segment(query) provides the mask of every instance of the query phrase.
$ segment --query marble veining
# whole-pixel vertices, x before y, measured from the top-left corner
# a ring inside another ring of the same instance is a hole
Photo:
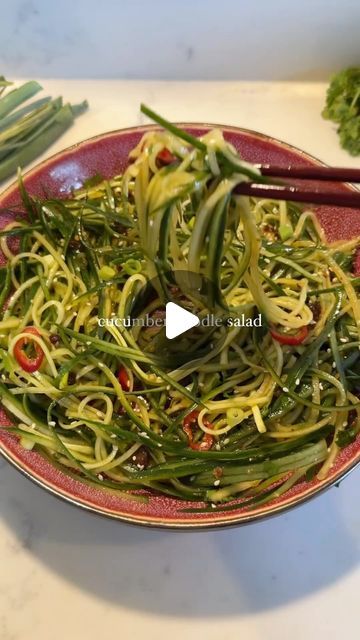
[[[325,79],[335,69],[358,63],[358,26],[360,15],[360,6],[357,0],[322,0],[293,3],[283,0],[256,3],[233,0],[222,0],[221,5],[215,0],[179,0],[150,2],[146,0],[107,0],[102,5],[96,0],[62,0],[56,3],[45,0],[13,0],[2,4],[0,53],[1,71],[11,75],[62,77],[187,80],[224,79],[259,80],[312,80]]]

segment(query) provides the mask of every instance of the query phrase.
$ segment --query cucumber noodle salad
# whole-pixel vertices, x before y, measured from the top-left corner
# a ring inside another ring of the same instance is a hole
[[[1,269],[0,384],[1,402],[14,425],[2,425],[18,436],[23,447],[35,449],[73,477],[133,500],[148,500],[149,491],[199,503],[183,507],[192,510],[231,509],[243,504],[249,508],[277,497],[299,481],[326,478],[340,450],[355,440],[359,429],[360,350],[360,305],[357,295],[360,279],[353,276],[352,265],[358,239],[327,245],[314,212],[290,202],[254,199],[236,194],[236,187],[245,180],[262,181],[258,170],[243,160],[217,129],[196,139],[142,106],[142,110],[163,127],[147,131],[129,157],[129,164],[123,174],[106,181],[97,175],[65,200],[30,197],[19,177],[23,208],[1,232],[0,244],[8,263]],[[164,329],[99,323],[99,318],[128,317],[150,279],[159,279],[157,293],[140,309],[139,316],[159,317],[175,289],[182,293],[185,308],[195,308],[181,274],[191,272],[212,281],[205,300],[208,310],[216,305],[229,315],[243,314],[248,318],[263,317],[262,326],[220,326],[209,332],[209,340],[184,363],[163,351]]]

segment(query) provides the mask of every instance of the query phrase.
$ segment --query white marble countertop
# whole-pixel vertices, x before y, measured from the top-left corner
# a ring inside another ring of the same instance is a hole
[[[303,640],[307,637],[333,640],[357,636],[360,578],[360,471],[356,470],[342,484],[302,507],[272,520],[242,528],[202,533],[161,532],[131,527],[90,515],[57,500],[29,482],[0,458],[0,640],[106,640],[113,637],[132,640],[187,639],[230,640],[243,637],[247,640]],[[360,167],[360,160],[352,159],[340,149],[332,125],[322,120],[319,114],[324,100],[325,87],[321,84],[197,83],[94,81],[47,81],[43,84],[49,93],[62,95],[72,100],[89,99],[91,108],[49,153],[100,132],[144,122],[137,109],[141,100],[174,120],[219,122],[243,126],[269,133],[301,147],[328,162]]]

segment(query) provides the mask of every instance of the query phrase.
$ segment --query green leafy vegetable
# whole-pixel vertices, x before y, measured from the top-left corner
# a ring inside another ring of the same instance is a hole
[[[342,71],[333,77],[327,92],[326,105],[322,113],[323,117],[339,124],[337,131],[339,135],[341,146],[354,156],[360,154],[360,67],[354,67]]]

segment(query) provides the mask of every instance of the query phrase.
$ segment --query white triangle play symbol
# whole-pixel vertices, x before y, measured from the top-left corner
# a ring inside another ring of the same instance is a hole
[[[166,338],[173,339],[192,328],[200,324],[199,318],[194,314],[172,302],[166,303]]]

